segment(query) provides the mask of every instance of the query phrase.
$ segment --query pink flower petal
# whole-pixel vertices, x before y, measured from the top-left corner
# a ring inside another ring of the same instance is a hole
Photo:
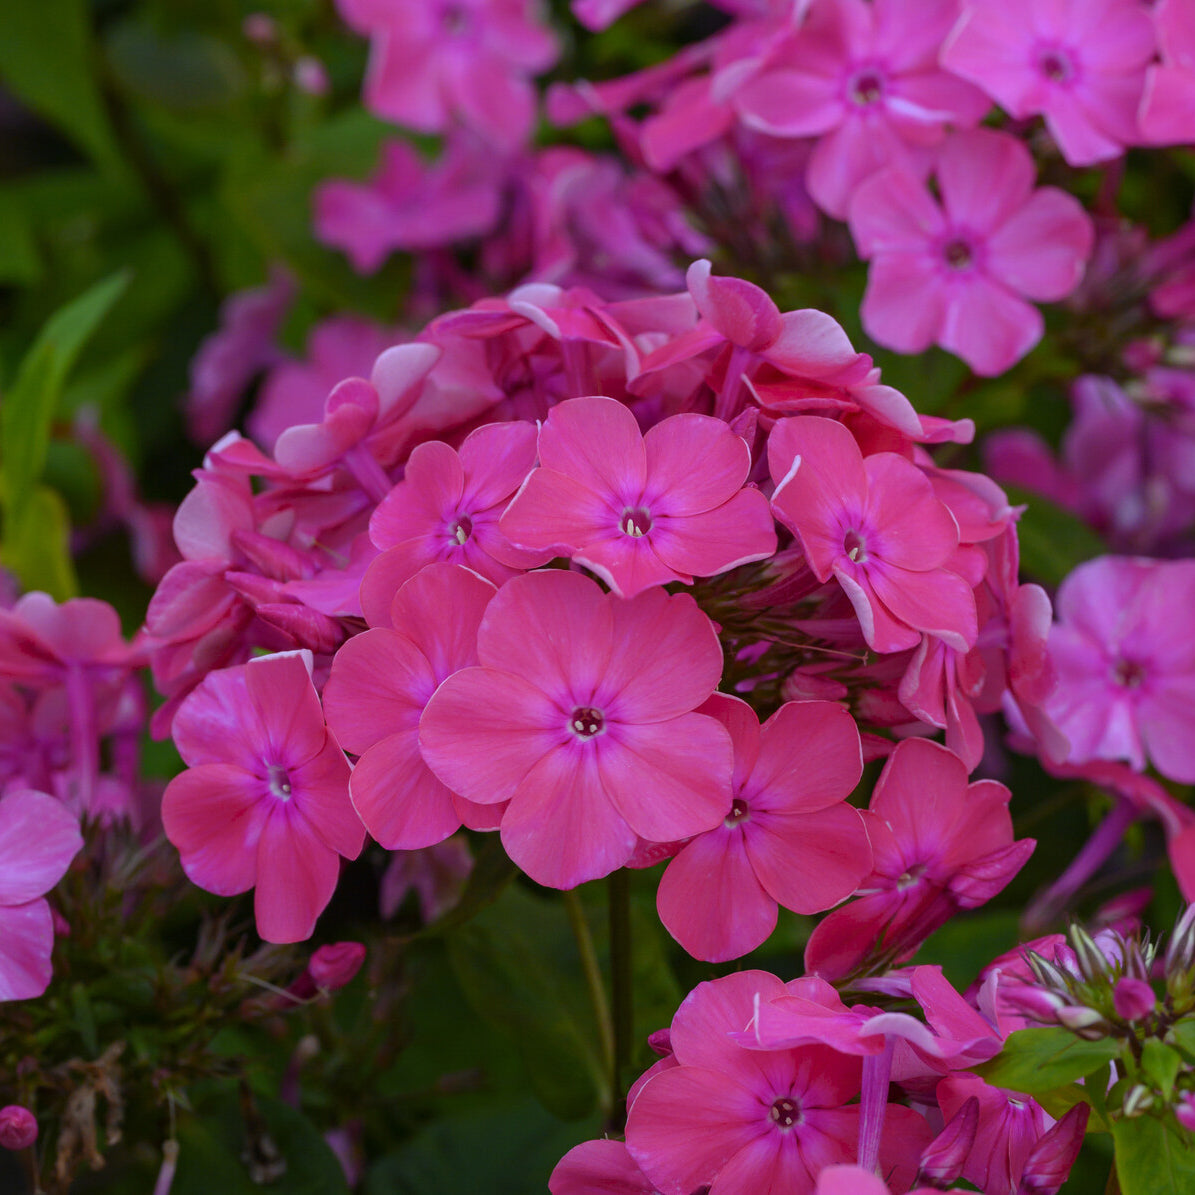
[[[947,300],[938,265],[922,251],[900,251],[883,254],[872,261],[860,312],[864,328],[878,343],[904,353],[920,353],[937,341],[945,317]]]
[[[363,847],[364,829],[350,801],[349,794],[350,767],[335,739],[329,735],[324,747],[314,758],[288,773],[292,794],[289,804],[330,848],[347,858],[355,858]]]
[[[414,850],[441,842],[461,827],[461,821],[456,812],[452,794],[429,770],[422,757],[416,732],[393,734],[379,741],[365,753],[353,771],[350,783],[353,804],[366,828],[379,845],[391,850]]]
[[[646,478],[646,454],[637,422],[629,409],[615,399],[604,397],[584,397],[565,401],[553,407],[540,432],[538,445],[540,461],[544,467],[569,476],[598,495],[612,495],[623,502],[634,502],[642,494]]]
[[[1035,179],[1035,169],[1030,153],[1019,139],[1008,134],[986,129],[975,129],[948,137],[941,150],[936,171],[945,209],[952,221],[980,234],[994,233],[1029,200]]]
[[[746,443],[721,420],[695,414],[680,414],[664,420],[650,429],[644,438],[648,479],[643,502],[655,515],[682,516],[710,511],[728,501],[745,484],[751,465],[750,452]]]
[[[59,800],[44,793],[28,790],[9,791],[0,801],[0,906],[24,904],[44,895],[59,882],[83,844],[78,821]]]
[[[777,812],[809,814],[844,800],[854,788],[862,773],[862,756],[857,724],[846,709],[828,701],[787,702],[762,726],[757,760],[743,786],[743,798],[752,806]]]
[[[988,241],[988,269],[999,281],[1028,298],[1040,301],[1056,301],[1067,297],[1081,280],[1094,237],[1093,223],[1074,197],[1053,187],[1036,190]]]
[[[53,918],[48,904],[43,898],[31,902],[12,906],[0,906],[0,1001],[36,998],[44,993],[52,977],[51,957],[54,940]]]
[[[270,754],[269,763],[276,763],[289,768],[305,763],[323,749],[326,737],[324,717],[311,677],[311,657],[309,652],[283,652],[250,660],[246,667],[245,680],[247,693],[257,712],[265,738],[259,745],[259,759],[264,747]]]
[[[651,547],[664,564],[679,573],[694,576],[712,576],[748,562],[770,558],[776,551],[777,539],[769,501],[759,490],[743,489],[716,509],[688,516],[664,517],[655,520],[650,535]]]
[[[275,805],[262,831],[257,850],[258,876],[255,892],[255,910],[258,932],[265,941],[280,943],[303,941],[311,936],[317,919],[332,897],[339,874],[339,859],[337,853],[320,841],[301,816],[292,816],[289,809]]]
[[[1044,322],[1038,310],[996,282],[978,273],[973,275],[950,297],[938,340],[941,346],[957,354],[982,376],[994,376],[1005,371],[1040,341],[1044,328]]]
[[[489,603],[496,591],[493,584],[465,568],[445,563],[436,563],[427,567],[403,585],[391,604],[391,619],[396,630],[413,641],[427,658],[437,682],[461,668],[477,663],[476,649],[478,630]]]
[[[370,519],[370,536],[376,546],[384,550],[409,539],[428,535],[461,506],[464,484],[464,471],[456,450],[440,441],[428,441],[413,448],[404,471],[404,478],[377,507]]]
[[[565,554],[581,549],[602,538],[619,535],[620,508],[615,507],[606,495],[597,493],[572,477],[550,469],[538,468],[529,475],[525,484],[502,515],[499,524],[500,532],[512,543],[527,549],[552,549]]]

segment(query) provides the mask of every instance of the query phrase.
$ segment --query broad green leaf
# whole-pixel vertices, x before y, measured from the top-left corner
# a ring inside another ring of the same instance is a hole
[[[1090,559],[1107,554],[1109,549],[1100,536],[1078,517],[1040,496],[1013,486],[1005,486],[1010,500],[1015,505],[1023,504],[1027,506],[1017,525],[1022,570],[1033,578],[1056,586],[1079,565]]]
[[[1191,1061],[1195,1061],[1195,1018],[1188,1017],[1174,1024],[1167,1033],[1167,1038],[1186,1054]]]
[[[0,502],[4,502],[6,518],[16,517],[43,468],[51,424],[68,373],[89,337],[126,287],[129,275],[120,272],[94,286],[50,318],[20,365],[16,378],[0,405]]]
[[[45,591],[59,601],[75,596],[78,589],[70,549],[70,525],[66,504],[58,493],[46,486],[38,485],[27,496],[16,518],[5,518],[3,539],[0,543],[0,562],[20,579],[25,589]]]
[[[1141,1069],[1143,1074],[1155,1088],[1159,1089],[1168,1101],[1173,1091],[1174,1085],[1182,1065],[1182,1060],[1178,1052],[1155,1038],[1146,1038],[1142,1045]]]
[[[1191,1195],[1195,1190],[1195,1144],[1190,1135],[1184,1134],[1169,1119],[1162,1121],[1149,1115],[1136,1118],[1117,1120],[1113,1125],[1116,1170],[1123,1195]]]
[[[122,170],[122,160],[97,80],[87,0],[13,0],[0,4],[0,78],[15,95],[63,131],[98,164],[114,173]]]
[[[1090,1074],[1117,1056],[1121,1048],[1113,1039],[1083,1040],[1062,1027],[1041,1027],[1019,1030],[1010,1035],[999,1055],[973,1070],[992,1085],[1028,1094],[1053,1091]]]

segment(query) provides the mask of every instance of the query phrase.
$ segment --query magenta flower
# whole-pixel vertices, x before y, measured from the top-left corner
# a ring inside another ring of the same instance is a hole
[[[977,907],[1002,890],[1018,871],[1036,845],[1030,838],[1014,842],[1007,787],[987,779],[968,785],[966,767],[954,753],[928,740],[910,739],[899,744],[885,766],[871,799],[868,826],[874,853],[874,871],[861,885],[869,894],[829,914],[816,928],[806,949],[806,970],[832,980],[847,974],[865,959],[892,955],[898,962],[911,956],[917,945],[960,907]]]
[[[621,402],[601,396],[569,400],[553,408],[539,435],[540,468],[532,473],[501,519],[500,528],[511,542],[531,550],[553,549],[592,570],[622,596],[631,597],[652,586],[717,574],[739,565],[771,556],[776,550],[776,536],[766,498],[754,488],[743,488],[752,464],[747,444],[720,420],[690,413],[664,419],[642,436],[632,413]]]
[[[513,578],[493,597],[477,634],[478,667],[459,671],[440,684],[423,714],[419,736],[425,761],[442,782],[466,799],[487,804],[510,801],[501,823],[502,842],[511,858],[538,884],[565,889],[615,871],[630,859],[640,838],[669,843],[715,827],[729,812],[732,757],[729,735],[715,719],[693,712],[709,697],[721,676],[722,654],[711,623],[687,595],[670,596],[655,588],[627,601],[603,593],[595,583],[577,574],[552,570]]]
[[[867,330],[879,343],[902,352],[917,353],[936,343],[961,357],[975,372],[987,376],[1002,373],[1042,338],[1043,317],[1026,299],[1055,302],[1069,295],[1079,283],[1093,243],[1093,225],[1075,198],[1053,187],[1033,189],[1034,165],[1027,148],[1013,136],[977,128],[948,137],[939,152],[935,174],[941,197],[940,205],[919,179],[899,170],[885,170],[871,177],[857,189],[850,207],[850,226],[859,254],[872,262],[860,315]]]
[[[1145,138],[1156,144],[1190,144],[1195,141],[1195,0],[1159,0],[1152,10],[1162,62],[1149,66],[1139,117],[1140,128]]]
[[[395,594],[388,617],[394,628],[376,627],[348,640],[337,653],[323,697],[330,728],[346,750],[361,756],[350,782],[353,804],[371,835],[385,848],[411,850],[442,842],[465,822],[477,829],[488,822],[489,810],[473,810],[440,782],[423,761],[418,742],[420,716],[439,684],[454,672],[477,663],[476,632],[495,587],[470,570],[438,562],[422,570]]]
[[[687,997],[671,1023],[670,1040],[675,1064],[661,1069],[645,1081],[631,1103],[626,1134],[628,1152],[661,1195],[688,1195],[704,1186],[729,1192],[783,1192],[787,1195],[812,1195],[822,1167],[855,1161],[861,1107],[847,1103],[860,1093],[862,1061],[821,1044],[778,1050],[749,1049],[732,1039],[750,1022],[756,1004],[784,994],[786,987],[778,978],[762,971],[746,971],[698,985]],[[914,1175],[920,1151],[930,1135],[924,1119],[906,1107],[887,1105],[879,1166],[898,1190],[906,1190]]]
[[[869,840],[860,813],[844,802],[861,777],[862,763],[858,731],[847,709],[829,702],[790,702],[782,706],[761,728],[752,708],[737,699],[716,694],[701,709],[721,721],[729,731],[735,751],[732,807],[723,824],[690,840],[668,866],[659,886],[658,907],[662,923],[691,956],[718,962],[745,954],[762,943],[776,926],[778,904],[805,915],[820,912],[851,896],[871,868]]]
[[[78,821],[59,800],[44,793],[17,788],[0,799],[0,1001],[34,998],[44,993],[52,976],[51,956],[54,939],[53,914],[44,896],[60,881],[83,844]]]
[[[426,441],[411,452],[403,477],[370,517],[370,538],[382,552],[367,574],[361,590],[364,613],[371,625],[386,625],[390,601],[397,589],[426,565],[436,561],[459,564],[499,585],[519,572],[545,564],[552,558],[553,552],[523,550],[512,545],[499,528],[499,517],[533,468],[536,460],[536,427],[526,422],[487,424],[468,435],[458,451],[441,441]]]
[[[938,66],[940,45],[958,17],[957,0],[823,0],[813,6],[790,51],[739,89],[733,102],[742,120],[749,126],[779,137],[820,137],[810,159],[806,184],[814,200],[829,214],[844,219],[854,190],[866,177],[889,165],[916,172],[925,147],[940,143],[948,124],[971,126],[981,119],[991,103],[982,92]]]
[[[1060,622],[1050,634],[1049,651],[1060,683],[1045,708],[1071,742],[1069,764],[1095,760],[1125,760],[1140,771],[1149,760],[1165,777],[1185,783],[1195,782],[1195,632],[1190,619],[1195,606],[1195,562],[1103,557],[1080,566],[1065,579],[1056,598]]]
[[[1082,3],[1015,0],[992,4],[989,0],[966,0],[962,17],[942,50],[942,66],[982,87],[1018,120],[1040,113],[1068,163],[1079,166],[1115,158],[1138,140],[1136,117],[1147,65],[1154,54],[1155,38],[1147,7],[1138,0],[1086,0]]]
[[[959,543],[958,525],[948,509],[934,494],[928,477],[905,459],[889,452],[864,457],[846,426],[821,417],[803,416],[780,421],[773,429],[768,444],[769,467],[777,485],[772,500],[779,518],[797,534],[812,571],[822,583],[836,577],[851,602],[868,645],[878,652],[895,652],[918,646],[924,631],[962,652],[974,645],[977,636],[976,607],[970,584],[949,567]]]
[[[535,115],[535,93],[528,77],[551,66],[558,53],[553,33],[534,19],[535,7],[527,0],[336,0],[346,23],[372,40],[364,94],[366,106],[377,115],[423,132],[445,132],[457,117],[499,149],[516,150],[529,138]]]
[[[255,888],[257,930],[266,941],[291,942],[308,938],[337,884],[340,856],[355,858],[363,846],[364,830],[348,798],[349,766],[335,738],[328,732],[310,674],[310,652],[287,652],[253,659],[246,665],[211,673],[180,707],[173,725],[175,743],[188,768],[168,784],[162,800],[162,822],[168,838],[178,848],[185,873],[198,886],[227,897]]]

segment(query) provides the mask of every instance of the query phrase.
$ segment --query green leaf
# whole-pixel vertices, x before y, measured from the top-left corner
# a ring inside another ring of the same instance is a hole
[[[128,275],[122,272],[102,281],[50,317],[23,361],[0,409],[0,501],[4,504],[6,517],[15,518],[43,469],[51,424],[68,373],[84,345],[128,284]]]
[[[42,272],[42,264],[34,237],[33,226],[29,213],[9,188],[0,192],[0,282],[31,286],[39,280]]]
[[[1189,1136],[1182,1134],[1176,1125],[1147,1116],[1118,1120],[1113,1125],[1116,1170],[1123,1195],[1191,1195],[1195,1190],[1195,1149]]]
[[[166,33],[157,29],[147,20],[130,19],[118,24],[108,33],[105,42],[108,60],[117,79],[124,88],[149,103],[185,113],[228,108],[247,88],[245,72],[232,50],[216,38],[187,29]]]
[[[101,166],[115,173],[123,170],[122,160],[96,78],[88,5],[84,0],[20,0],[0,4],[0,78],[14,94],[52,123],[59,127]]]
[[[1175,1023],[1169,1030],[1166,1038],[1175,1045],[1187,1056],[1189,1061],[1195,1062],[1195,1018],[1188,1017]]]
[[[1108,553],[1109,548],[1089,526],[1072,513],[1037,495],[1013,486],[1005,486],[1011,503],[1028,505],[1017,525],[1022,569],[1034,578],[1056,586],[1081,563]]]
[[[20,579],[26,590],[42,590],[60,602],[76,595],[78,590],[70,548],[70,524],[66,504],[58,493],[46,486],[38,485],[27,496],[18,519],[6,519],[4,537],[0,547],[0,562]]]
[[[1143,1074],[1155,1088],[1161,1091],[1168,1101],[1173,1093],[1174,1085],[1182,1065],[1182,1059],[1178,1052],[1152,1037],[1145,1039],[1142,1045],[1141,1069]]]
[[[1027,1094],[1051,1092],[1088,1075],[1119,1055],[1119,1045],[1112,1039],[1089,1041],[1078,1038],[1062,1027],[1040,1027],[1016,1031],[1009,1036],[1001,1053],[993,1059],[975,1068],[975,1072],[992,1085]]]

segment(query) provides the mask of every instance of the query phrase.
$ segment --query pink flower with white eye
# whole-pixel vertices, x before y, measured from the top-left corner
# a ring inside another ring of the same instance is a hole
[[[403,477],[370,517],[370,538],[383,553],[372,564],[361,587],[362,605],[367,621],[376,626],[387,624],[390,600],[399,587],[426,565],[439,561],[460,565],[499,585],[520,572],[548,563],[554,553],[516,548],[499,529],[499,517],[535,465],[537,432],[533,423],[515,422],[485,425],[470,433],[458,450],[436,439],[419,445],[410,454]]]
[[[977,638],[976,607],[970,584],[948,567],[958,547],[958,525],[948,509],[934,494],[929,478],[904,458],[888,452],[864,457],[849,430],[842,424],[818,417],[800,416],[776,423],[768,442],[769,465],[776,487],[772,500],[777,516],[797,534],[811,569],[822,583],[835,577],[852,603],[868,645],[878,652],[895,652],[918,646],[923,632],[941,639],[956,650],[967,651]]]
[[[723,824],[690,840],[668,866],[658,888],[658,910],[665,927],[692,956],[708,961],[720,961],[744,955],[762,943],[775,927],[778,903],[803,915],[821,912],[853,894],[870,867],[870,845],[861,815],[844,801],[861,777],[862,763],[858,730],[849,712],[830,702],[787,702],[760,728],[757,716],[745,702],[716,693],[701,709],[726,725],[735,748],[732,807]]]
[[[413,850],[441,842],[466,823],[472,828],[493,828],[497,823],[489,807],[476,808],[449,790],[424,763],[419,746],[419,722],[425,706],[442,681],[460,669],[477,664],[477,631],[495,586],[473,572],[449,563],[434,563],[410,579],[393,598],[387,618],[393,628],[376,627],[348,640],[337,653],[323,697],[329,725],[345,749],[360,756],[350,783],[353,804],[371,835],[387,849]]]
[[[501,837],[508,854],[537,884],[564,889],[606,875],[628,863],[641,839],[669,843],[712,828],[724,818],[730,807],[731,746],[727,731],[714,719],[695,712],[714,690],[722,671],[722,654],[712,625],[690,597],[651,589],[628,601],[603,593],[594,582],[576,573],[548,570],[513,578],[491,599],[477,635],[478,666],[449,675],[429,701],[419,725],[423,759],[445,786],[467,799],[485,804],[510,803],[502,817]]]
[[[936,344],[960,356],[975,372],[987,376],[1004,372],[1040,340],[1043,329],[1042,315],[1029,301],[1060,301],[1077,287],[1093,244],[1093,225],[1076,198],[1053,187],[1034,189],[1034,164],[1026,147],[1014,137],[982,128],[951,135],[940,149],[935,170],[941,201],[934,199],[924,182],[900,170],[883,170],[859,186],[850,205],[850,227],[859,255],[871,262],[861,313],[865,329],[882,345],[912,354]]]
[[[1069,763],[1124,759],[1139,771],[1150,761],[1165,777],[1185,783],[1195,782],[1195,630],[1191,621],[1195,603],[1195,562],[1102,557],[1077,567],[1060,586],[1056,603],[1059,620],[1050,633],[1049,653],[1058,677],[1058,687],[1044,707],[1070,742]]]
[[[77,819],[52,795],[20,788],[0,798],[0,1001],[39,997],[46,989],[52,976],[51,956],[54,938],[53,914],[44,897],[61,879],[83,844]]]
[[[868,176],[889,165],[916,172],[925,148],[941,141],[948,124],[968,127],[980,121],[991,102],[972,85],[942,70],[937,61],[942,42],[958,17],[958,0],[818,0],[789,52],[738,90],[733,103],[744,123],[777,137],[819,137],[810,160],[806,184],[815,201],[829,214],[844,219],[854,189]]]
[[[720,420],[694,414],[672,415],[642,435],[632,413],[620,402],[603,396],[569,400],[553,408],[539,435],[540,468],[531,473],[499,522],[500,530],[515,544],[530,549],[553,549],[590,569],[622,596],[630,598],[652,586],[717,574],[739,565],[771,556],[776,550],[775,530],[765,497],[754,488],[743,488],[752,464],[747,444]]]
[[[1195,0],[1160,0],[1152,9],[1162,62],[1149,66],[1139,117],[1140,128],[1147,141],[1156,144],[1190,144],[1195,141]]]
[[[179,850],[184,871],[198,886],[227,897],[255,888],[257,931],[269,942],[292,942],[308,938],[337,884],[340,857],[355,858],[364,843],[364,829],[348,798],[349,765],[337,741],[327,729],[311,677],[311,654],[303,651],[259,657],[242,666],[211,673],[180,707],[173,724],[175,744],[189,768],[170,782],[161,800],[165,834]]]
[[[942,50],[941,63],[946,69],[981,86],[1016,119],[1041,114],[1067,162],[1079,167],[1114,158],[1139,140],[1136,117],[1148,65],[1155,51],[1155,36],[1147,7],[1138,0],[1055,0],[1046,4],[1035,0],[966,0],[962,17]]]

